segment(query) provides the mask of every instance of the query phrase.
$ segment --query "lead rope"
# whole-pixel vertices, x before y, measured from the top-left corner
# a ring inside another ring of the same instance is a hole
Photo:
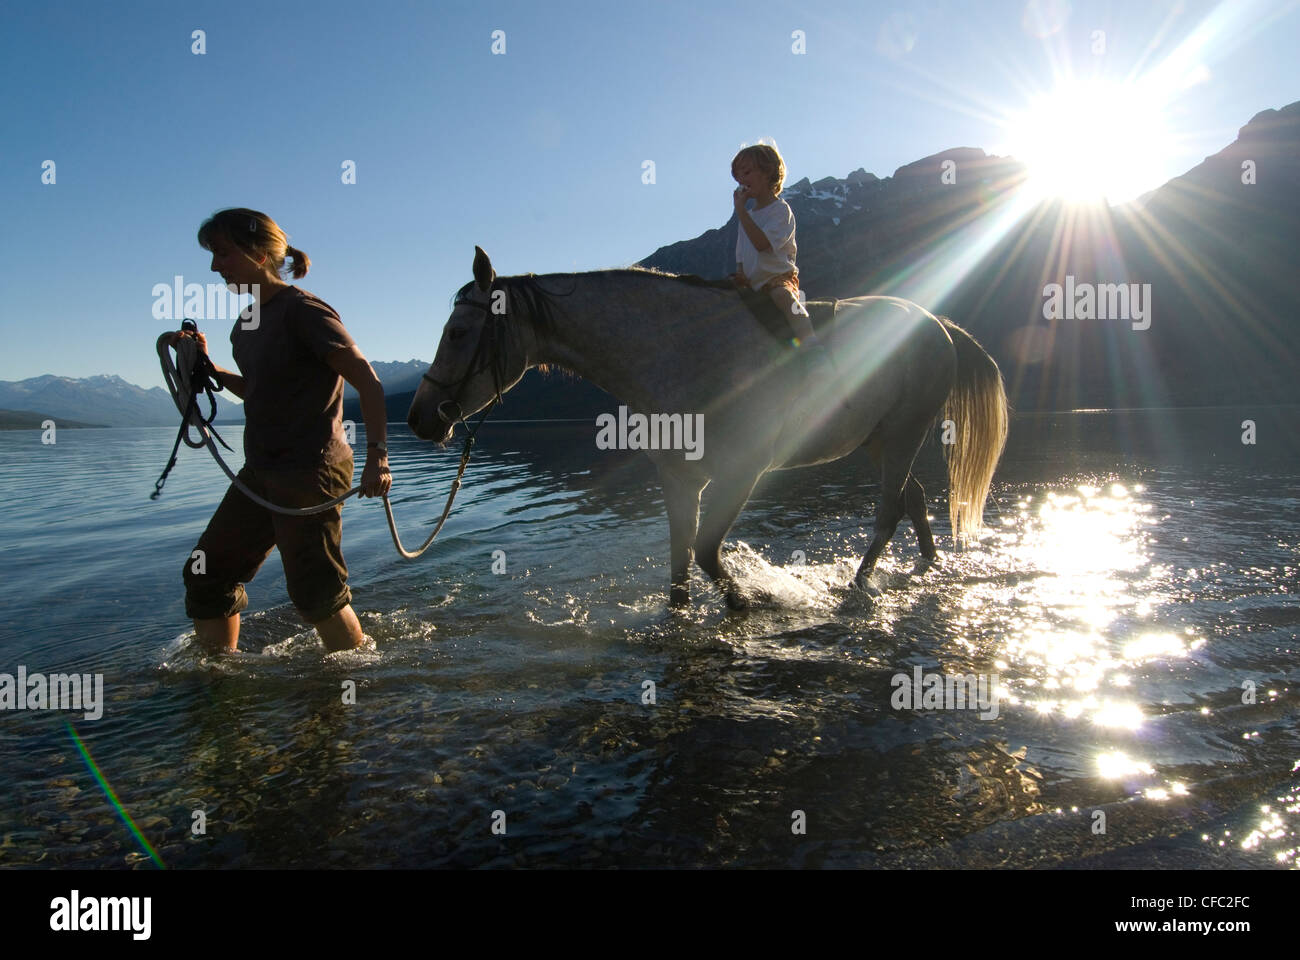
[[[210,425],[215,417],[215,398],[212,390],[222,390],[219,378],[207,358],[198,352],[197,342],[190,338],[182,338],[175,348],[182,367],[177,369],[165,340],[170,336],[166,333],[156,342],[165,382],[183,418],[183,422],[167,466],[156,484],[150,499],[158,499],[167,476],[176,463],[176,454],[182,439],[192,448],[207,447],[217,463],[238,489],[253,502],[266,509],[289,516],[309,516],[332,508],[361,491],[360,484],[342,495],[317,506],[302,508],[282,507],[271,503],[250,490],[230,469],[221,456],[212,440],[213,435],[229,450],[228,446]],[[402,546],[387,493],[382,497],[389,528],[397,552],[406,559],[416,559],[430,547],[447,520],[470,458],[476,435],[496,401],[486,409],[466,438],[458,469],[442,513],[433,532],[416,551],[408,551]],[[212,410],[206,420],[198,410],[197,397],[201,391],[207,394]],[[201,440],[195,441],[188,436],[191,425],[198,430]],[[463,416],[456,421],[465,424]]]

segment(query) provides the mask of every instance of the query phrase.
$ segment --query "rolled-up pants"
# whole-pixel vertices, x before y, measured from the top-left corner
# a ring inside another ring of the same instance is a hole
[[[341,505],[306,517],[286,516],[256,505],[232,484],[199,540],[184,567],[187,616],[197,620],[230,617],[248,607],[244,584],[251,581],[274,545],[280,551],[290,599],[307,622],[319,624],[351,602],[341,544]],[[244,467],[236,475],[250,490],[274,504],[286,507],[312,507],[347,492],[352,487],[353,460],[350,456],[342,461],[314,466],[267,469]]]

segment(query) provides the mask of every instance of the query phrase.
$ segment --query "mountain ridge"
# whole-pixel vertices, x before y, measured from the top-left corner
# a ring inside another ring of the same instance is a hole
[[[1300,296],[1290,283],[1291,253],[1300,243],[1300,101],[1259,111],[1238,130],[1237,138],[1184,173],[1128,204],[1091,210],[1087,218],[1070,214],[1060,201],[1044,200],[989,244],[963,274],[924,297],[923,307],[951,317],[978,338],[1001,365],[1017,409],[1070,409],[1076,407],[1300,402],[1300,381],[1294,375]],[[883,179],[859,167],[844,177],[800,178],[782,193],[797,215],[801,287],[814,299],[881,293],[901,296],[931,260],[950,271],[966,235],[989,219],[1027,178],[1024,164],[974,147],[954,147],[903,165]],[[48,416],[120,426],[176,424],[178,414],[162,387],[141,388],[109,373],[80,379],[48,374],[21,381],[0,381],[0,408],[45,411]],[[1044,285],[1068,276],[1087,282],[1148,284],[1155,304],[1151,329],[1140,334],[1096,321],[1050,322],[1044,317]],[[611,407],[608,395],[575,377],[562,384],[530,370],[499,413],[508,419],[590,417]],[[735,217],[696,236],[661,246],[637,265],[719,278],[732,272],[738,223]],[[385,387],[389,419],[402,420],[428,360],[372,362]],[[344,417],[360,419],[355,391],[345,384]],[[242,408],[222,403],[217,422],[241,422]],[[956,183],[943,182],[946,162],[951,161]]]

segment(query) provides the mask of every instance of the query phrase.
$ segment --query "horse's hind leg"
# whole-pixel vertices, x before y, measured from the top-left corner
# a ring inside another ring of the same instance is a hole
[[[897,525],[904,515],[903,492],[902,488],[905,480],[890,478],[887,473],[882,482],[882,493],[876,512],[875,525],[873,538],[854,578],[855,586],[862,588],[866,587],[877,562],[896,530]]]
[[[906,513],[911,520],[918,539],[918,543],[921,554],[927,561],[935,561],[938,557],[927,515],[923,488],[913,475],[909,474],[904,491],[904,497]]]
[[[882,436],[879,445],[871,449],[882,466],[881,496],[877,507],[873,538],[855,576],[855,585],[861,588],[867,586],[871,574],[909,506],[906,498],[909,481],[916,486],[917,494],[913,500],[919,505],[925,534],[929,533],[928,523],[924,519],[924,501],[919,484],[910,475],[912,464],[923,442],[927,426],[923,426]],[[933,551],[932,535],[929,539],[929,548]],[[925,540],[922,540],[922,552],[925,553]],[[922,528],[918,525],[918,536],[922,535]]]
[[[748,603],[732,578],[723,571],[721,560],[721,545],[756,484],[758,474],[745,479],[715,480],[709,503],[702,518],[696,542],[696,560],[704,571],[725,591],[728,607],[733,610],[748,609]]]

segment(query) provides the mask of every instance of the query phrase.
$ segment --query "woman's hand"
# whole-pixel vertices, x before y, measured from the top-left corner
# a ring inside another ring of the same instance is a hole
[[[159,339],[165,339],[166,345],[172,349],[177,349],[183,338],[192,338],[197,340],[200,351],[203,355],[207,355],[207,344],[205,334],[195,331],[183,331],[172,331],[164,333]]]
[[[189,337],[197,340],[201,355],[208,356],[206,336],[202,332],[194,331],[181,331],[181,337]]]
[[[368,455],[361,479],[361,496],[378,497],[386,495],[391,488],[392,479],[386,455],[376,457]]]

